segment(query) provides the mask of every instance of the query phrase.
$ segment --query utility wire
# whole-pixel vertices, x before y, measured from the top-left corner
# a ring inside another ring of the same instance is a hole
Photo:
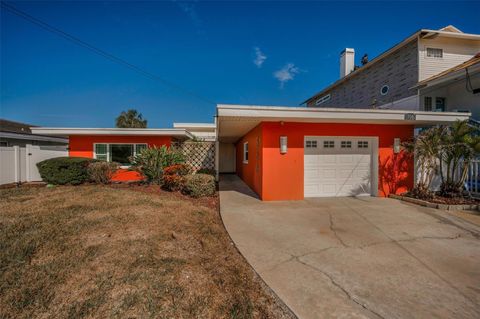
[[[95,53],[106,58],[111,61],[124,66],[150,79],[160,82],[165,85],[203,101],[203,102],[214,104],[216,103],[202,96],[180,86],[174,83],[164,79],[148,71],[112,54],[94,46],[66,32],[51,25],[32,16],[25,12],[18,9],[2,0],[1,3],[1,7],[6,10],[38,26],[47,31],[55,34],[63,38]]]

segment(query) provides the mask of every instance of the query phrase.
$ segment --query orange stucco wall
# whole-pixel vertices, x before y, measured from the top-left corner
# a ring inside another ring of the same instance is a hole
[[[244,136],[236,145],[236,172],[245,182],[251,188],[262,198],[262,158],[263,154],[262,149],[262,124],[260,124]],[[246,141],[249,145],[249,158],[248,163],[243,163],[243,148]]]
[[[360,124],[316,123],[292,123],[264,122],[246,135],[237,145],[237,151],[240,155],[237,159],[237,172],[242,179],[259,194],[263,200],[300,200],[304,198],[304,136],[366,136],[379,138],[378,162],[379,170],[378,174],[379,196],[386,196],[391,193],[401,193],[413,187],[413,175],[414,167],[412,158],[403,152],[397,154],[393,154],[393,141],[396,137],[402,140],[407,140],[413,137],[414,127],[410,125],[382,125]],[[253,165],[242,166],[243,141],[248,140],[250,145],[255,145],[251,141],[256,136],[260,136],[260,143],[262,150],[260,157],[260,171],[255,170]],[[279,150],[279,136],[288,136],[288,153],[282,155]]]
[[[165,146],[170,146],[172,139],[171,137],[159,136],[117,136],[113,135],[109,136],[101,135],[92,135],[88,136],[82,135],[75,135],[73,136],[69,136],[69,156],[74,157],[80,157],[93,158],[94,152],[94,143],[146,143],[149,147],[167,145]],[[137,172],[124,169],[120,169],[113,176],[112,181],[133,181],[142,180],[143,176]]]

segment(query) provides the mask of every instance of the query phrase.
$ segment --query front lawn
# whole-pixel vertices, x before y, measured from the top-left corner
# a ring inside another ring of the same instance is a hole
[[[217,200],[212,198],[195,200],[172,193],[167,193],[151,188],[114,188],[106,186],[0,189],[0,318],[257,318],[278,318],[290,316],[271,295],[232,244],[217,212]]]

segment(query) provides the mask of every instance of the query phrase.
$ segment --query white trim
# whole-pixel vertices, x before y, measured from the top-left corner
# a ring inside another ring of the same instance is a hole
[[[146,129],[130,128],[72,128],[50,127],[32,127],[31,129],[33,133],[39,134],[56,135],[119,135],[152,136],[175,136],[189,138],[193,138],[193,136],[190,132],[185,129],[176,128],[168,129],[152,129],[144,128]]]
[[[248,164],[249,160],[249,155],[250,157],[249,150],[249,145],[248,141],[243,143],[243,162],[244,164]]]
[[[376,109],[329,108],[284,107],[278,106],[266,106],[232,105],[218,104],[217,109],[218,117],[244,117],[257,119],[261,121],[298,120],[305,122],[327,122],[352,123],[404,124],[433,124],[452,123],[458,120],[467,120],[471,115],[471,113],[443,112],[433,112],[402,110]],[[416,120],[405,120],[405,114],[415,114]]]
[[[214,129],[216,128],[216,124],[214,123],[173,123],[173,127],[176,128],[205,128]]]
[[[139,145],[145,145],[148,149],[148,143],[102,143],[98,142],[100,143],[93,143],[93,158],[97,160],[96,145],[107,145],[107,151],[106,156],[107,154],[107,162],[111,162],[110,149],[109,145],[133,145],[133,156],[135,156],[137,155],[136,150],[136,146]],[[126,168],[130,167],[130,165],[122,165],[121,168]]]

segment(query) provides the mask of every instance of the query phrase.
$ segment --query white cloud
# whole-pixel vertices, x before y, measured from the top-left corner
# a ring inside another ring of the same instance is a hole
[[[302,71],[292,63],[288,63],[280,69],[274,72],[273,74],[276,79],[280,82],[280,88],[283,88],[286,82],[293,80],[297,74],[298,74]]]
[[[191,20],[193,24],[196,28],[198,33],[200,34],[204,34],[205,32],[203,29],[203,22],[199,15],[198,14],[196,8],[196,1],[192,2],[178,2],[174,1],[180,8]]]
[[[254,64],[259,68],[261,68],[262,64],[264,63],[267,58],[267,56],[261,51],[259,47],[254,47],[254,50],[255,58],[253,61]]]

